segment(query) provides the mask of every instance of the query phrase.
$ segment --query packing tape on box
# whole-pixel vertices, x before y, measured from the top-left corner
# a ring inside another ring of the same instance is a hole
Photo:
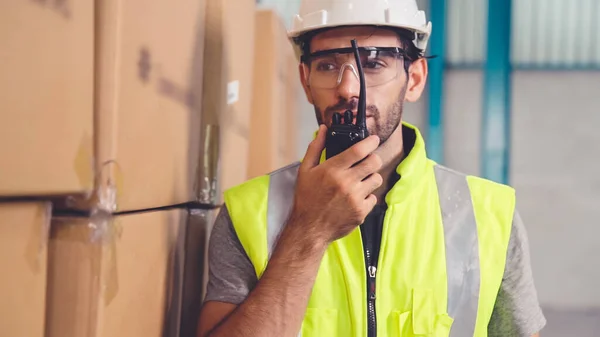
[[[122,171],[120,165],[114,160],[109,160],[102,163],[94,175],[93,186],[88,192],[82,195],[71,195],[66,197],[66,204],[62,206],[69,209],[87,210],[97,208],[107,210],[114,214],[118,209],[118,194],[123,192],[124,181]],[[79,164],[77,164],[81,172],[86,172],[85,167],[85,160],[78,159]]]
[[[213,204],[217,202],[218,198],[218,177],[220,164],[219,151],[219,143],[220,131],[218,125],[211,124],[203,125],[202,144],[199,164],[197,168],[196,184],[195,188],[197,192],[197,201],[204,204]]]
[[[117,212],[117,205],[118,191],[121,190],[122,180],[121,168],[115,160],[103,162],[96,178],[96,202],[93,206],[90,215],[88,224],[89,230],[89,242],[93,244],[100,244],[102,253],[99,262],[102,269],[101,288],[101,293],[104,294],[104,305],[109,305],[116,296],[119,288],[118,280],[117,251],[117,242],[120,237],[122,232],[122,228],[119,224],[118,217],[113,214]]]
[[[27,246],[25,256],[27,262],[31,269],[35,273],[39,273],[42,265],[46,261],[49,235],[52,212],[52,203],[44,203],[42,207],[39,208],[35,215],[34,224],[40,224],[40,227],[33,226],[32,230]]]
[[[112,214],[118,211],[118,196],[119,191],[123,191],[123,177],[121,168],[117,161],[113,160],[110,160],[103,163],[97,177],[96,190],[96,199],[97,197],[95,208],[108,212]]]
[[[104,295],[104,304],[108,306],[118,293],[117,253],[116,244],[122,233],[122,228],[118,223],[118,218],[113,215],[116,209],[117,188],[113,185],[109,185],[102,189],[98,189],[98,204],[93,209],[90,215],[88,226],[90,230],[90,242],[94,244],[99,244],[102,246],[101,263],[102,268],[106,268],[106,273],[104,273],[101,282],[102,292]]]
[[[102,209],[95,209],[89,217],[56,216],[52,219],[51,232],[51,240],[56,242],[51,252],[56,255],[50,257],[51,269],[62,271],[66,270],[76,276],[93,274],[88,284],[82,284],[83,289],[90,289],[92,292],[84,296],[96,296],[101,293],[104,306],[108,306],[116,296],[119,290],[117,262],[117,243],[123,230],[116,217]],[[90,308],[91,312],[95,312],[96,308]]]

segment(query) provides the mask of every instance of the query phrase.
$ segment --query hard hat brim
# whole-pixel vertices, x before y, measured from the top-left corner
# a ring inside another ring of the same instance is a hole
[[[415,45],[422,50],[426,49],[431,32],[431,22],[429,22],[424,26],[416,26],[403,24],[399,24],[375,22],[354,22],[350,23],[332,23],[302,27],[301,29],[289,30],[287,34],[289,40],[294,47],[296,57],[299,61],[302,53],[296,40],[303,35],[314,31],[332,28],[363,26],[371,26],[383,28],[405,29],[414,33],[422,35],[422,39],[423,43]]]
[[[349,23],[345,24],[341,23],[333,24],[326,24],[307,27],[303,27],[302,29],[292,30],[288,31],[288,38],[295,39],[307,33],[318,30],[330,28],[346,27],[363,26],[374,26],[384,28],[391,28],[404,29],[429,36],[431,32],[431,25],[429,24],[425,27],[397,24],[383,24],[379,22],[375,23],[363,22],[365,23]]]

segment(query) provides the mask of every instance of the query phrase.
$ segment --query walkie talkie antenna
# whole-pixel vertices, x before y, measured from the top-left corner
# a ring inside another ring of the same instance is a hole
[[[354,54],[358,70],[360,85],[360,91],[358,104],[357,113],[356,125],[365,129],[366,131],[366,88],[363,69],[361,60],[356,40],[352,39],[351,43],[354,50]]]

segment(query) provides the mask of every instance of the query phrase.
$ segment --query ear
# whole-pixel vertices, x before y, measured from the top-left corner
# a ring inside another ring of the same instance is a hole
[[[298,67],[299,71],[299,75],[301,82],[303,88],[307,99],[310,104],[313,104],[313,100],[312,96],[308,82],[308,72],[309,70],[307,65],[301,62],[300,62]]]
[[[422,94],[425,87],[428,73],[428,69],[427,62],[425,58],[420,58],[412,63],[410,67],[409,66],[408,80],[405,98],[407,102],[414,102],[418,100]]]

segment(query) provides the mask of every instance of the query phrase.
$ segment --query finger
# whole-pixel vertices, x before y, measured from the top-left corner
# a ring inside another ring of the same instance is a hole
[[[378,171],[382,166],[382,161],[380,156],[374,153],[371,153],[362,161],[356,165],[350,168],[350,172],[353,178],[362,180],[374,173]]]
[[[366,214],[370,213],[377,203],[377,197],[373,194],[369,194],[365,199],[364,204],[363,202],[363,207],[362,211]]]
[[[300,169],[307,169],[312,168],[319,165],[322,152],[325,146],[326,130],[326,125],[320,125],[316,137],[309,145],[306,152],[301,165]]]
[[[373,135],[355,144],[349,148],[338,155],[334,157],[336,166],[347,168],[351,168],[350,167],[366,157],[376,149],[379,145],[379,136]]]
[[[378,173],[373,173],[373,174],[359,184],[358,187],[360,195],[368,196],[368,195],[372,193],[382,185],[383,181],[383,180],[382,176]]]

